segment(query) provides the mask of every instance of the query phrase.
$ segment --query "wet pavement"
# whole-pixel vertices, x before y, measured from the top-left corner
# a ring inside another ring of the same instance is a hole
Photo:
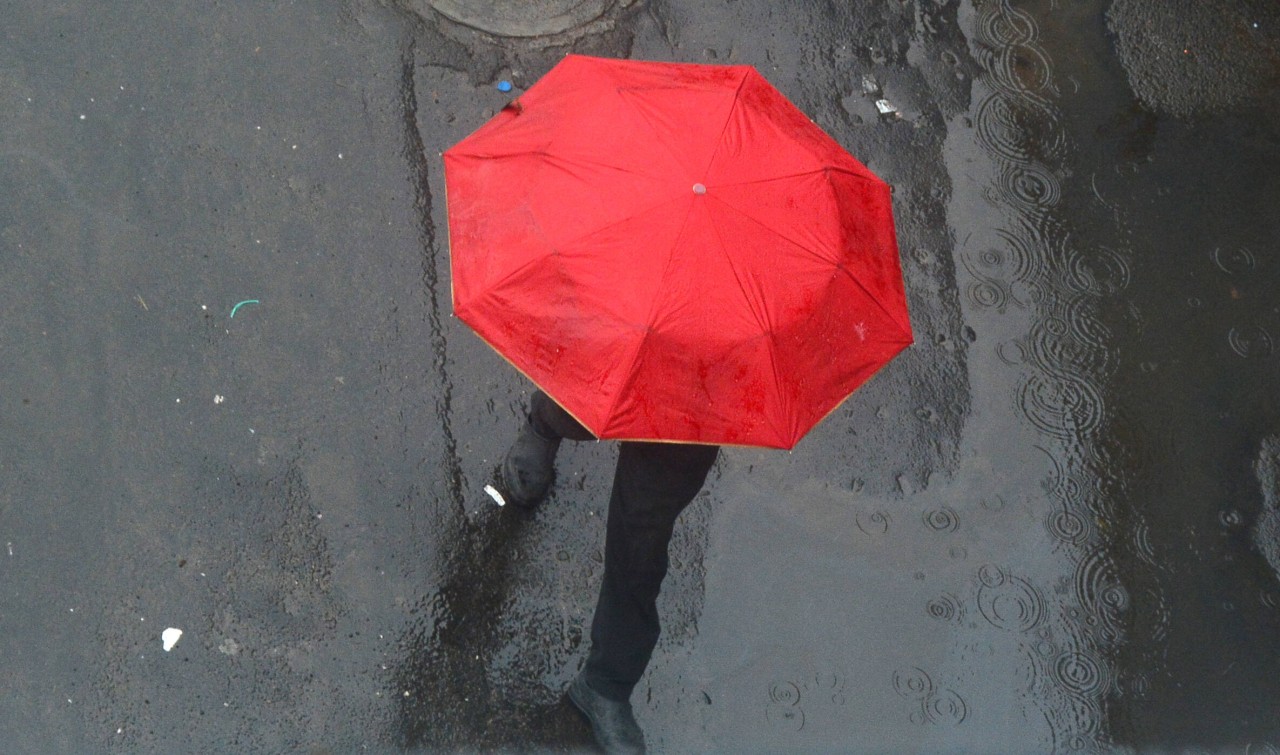
[[[590,751],[590,735],[561,696],[579,666],[600,571],[604,512],[616,448],[606,443],[564,447],[554,497],[532,515],[496,508],[484,492],[532,388],[451,315],[441,152],[506,104],[499,79],[524,89],[566,52],[753,65],[892,186],[916,343],[790,452],[728,449],[678,529],[663,598],[664,638],[633,701],[655,751],[822,752],[1280,751],[1280,257],[1280,7],[1273,2],[910,0],[840,4],[753,1],[557,3],[550,36],[495,37],[464,22],[484,2],[141,2],[131,6],[5,0],[0,63],[0,322],[0,670],[9,693],[0,699],[5,752],[201,752]],[[184,633],[167,653],[160,636],[170,626]]]

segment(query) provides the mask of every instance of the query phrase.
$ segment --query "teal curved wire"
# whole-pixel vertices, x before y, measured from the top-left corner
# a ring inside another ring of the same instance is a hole
[[[237,310],[242,306],[246,304],[260,304],[259,300],[255,299],[245,300],[238,303],[233,307],[230,313],[230,318],[234,318]]]

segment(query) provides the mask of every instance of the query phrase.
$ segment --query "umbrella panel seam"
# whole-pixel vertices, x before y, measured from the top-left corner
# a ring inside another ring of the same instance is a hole
[[[724,183],[720,181],[709,185],[710,189],[718,187],[724,188],[749,185],[809,176],[816,173],[837,172],[845,174],[853,178],[872,183],[887,186],[887,183],[877,177],[864,175],[838,166],[830,165],[825,165],[818,168],[794,173],[749,180]]]
[[[721,127],[720,133],[715,141],[715,146],[707,163],[699,175],[706,176],[720,151],[724,142],[724,136],[734,116],[740,106],[740,96],[743,88],[750,77],[751,71],[746,71],[734,91],[732,104]]]
[[[784,241],[807,253],[814,258],[828,265],[837,265],[838,261],[821,255],[818,251],[763,222],[750,213],[717,196],[713,198],[722,205]]]
[[[708,212],[707,217],[714,233],[719,241],[719,251],[727,261],[731,270],[740,289],[744,294],[748,308],[756,319],[756,323],[763,333],[770,333],[775,328],[768,311],[762,313],[756,310],[754,299],[745,294],[747,286],[744,282],[737,263],[733,255],[729,253],[728,248],[721,230],[712,213]],[[763,314],[763,322],[761,318]]]
[[[636,380],[636,367],[654,329],[654,318],[660,303],[664,300],[659,296],[654,296],[648,313],[642,325],[645,329],[645,333],[633,355],[632,360],[627,372],[627,379],[619,389],[617,394],[610,403],[608,417],[616,416],[618,407]],[[674,251],[680,239],[687,230],[693,210],[691,203],[687,210],[679,232],[676,235],[671,247],[667,251],[668,256],[662,273],[659,277],[659,290],[664,292],[668,288],[666,284],[674,257]]]
[[[903,328],[908,338],[911,338],[912,343],[914,339],[910,336],[911,330],[909,325],[904,326],[890,311],[888,307],[865,286],[849,269],[841,264],[838,269],[843,274],[863,291],[869,299],[875,303],[878,308],[882,311],[888,322]]]
[[[524,272],[531,266],[544,261],[549,257],[563,255],[562,248],[575,244],[591,236],[627,222],[658,209],[665,205],[678,202],[681,198],[677,197],[660,202],[610,224],[598,227],[557,244],[547,237],[535,215],[531,224],[538,236],[545,242],[549,252],[533,258],[511,271],[505,274],[499,279],[487,284],[480,298],[505,285],[514,277]],[[652,311],[648,317],[652,318]]]
[[[629,98],[623,95],[624,91],[640,91],[637,89],[628,90],[622,87],[615,87],[615,92],[624,103],[640,118],[673,161],[674,167],[679,168],[681,165],[681,159],[668,144],[667,140],[663,139],[657,139],[660,132],[646,114]]]
[[[774,346],[774,324],[769,321],[769,313],[765,311],[766,322],[760,322],[760,313],[756,311],[753,300],[744,294],[749,308],[756,317],[757,325],[761,327],[760,337],[765,342],[774,379],[773,385],[775,397],[782,403],[786,429],[785,435],[793,446],[795,441],[791,408],[786,403],[781,392],[783,384]],[[741,291],[746,289],[734,258],[729,252],[719,225],[712,214],[707,214],[713,230],[720,242],[720,251],[728,262]],[[777,429],[774,419],[766,414],[765,419],[777,434]]]
[[[515,152],[495,153],[485,154],[477,152],[451,152],[455,159],[464,158],[472,158],[480,160],[506,160],[531,157],[537,157],[552,161],[556,161],[588,167],[601,168],[638,176],[661,182],[669,180],[670,177],[628,169],[615,164],[588,159],[575,155],[565,153],[559,150],[548,147],[538,149],[531,149]]]

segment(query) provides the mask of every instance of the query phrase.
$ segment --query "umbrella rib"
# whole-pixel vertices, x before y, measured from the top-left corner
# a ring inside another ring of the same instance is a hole
[[[638,212],[631,216],[620,219],[612,223],[598,227],[558,244],[551,241],[543,232],[540,224],[535,222],[531,224],[537,234],[546,245],[551,253],[533,258],[503,276],[486,287],[486,293],[499,288],[531,266],[545,260],[549,257],[558,255],[562,253],[562,247],[569,246],[592,235],[625,223],[633,219],[637,216],[646,214],[653,211],[666,204],[678,202],[680,198],[675,198],[659,202]]]
[[[805,177],[818,173],[839,172],[867,182],[883,184],[884,182],[876,177],[863,174],[837,166],[826,166],[810,170],[787,174],[730,183],[715,183],[711,188],[723,187],[744,186]]]
[[[531,154],[536,154],[552,162],[560,162],[575,165],[600,168],[623,173],[628,175],[639,176],[656,181],[666,181],[670,178],[650,173],[631,169],[607,162],[585,159],[580,157],[554,153],[546,151],[539,151]]]
[[[721,250],[728,262],[756,320],[762,331],[760,337],[764,340],[768,354],[773,375],[773,386],[778,400],[782,401],[783,374],[778,363],[774,338],[774,324],[768,321],[770,317],[767,307],[763,313],[759,312],[754,305],[755,299],[745,294],[747,289],[733,256],[729,254],[720,228],[713,215],[709,214],[713,230],[720,241]],[[795,419],[789,406],[783,406],[786,438],[794,446],[795,439]],[[776,417],[766,417],[766,421],[773,425]],[[761,314],[766,318],[766,322],[760,322]],[[774,426],[774,431],[780,429]]]
[[[460,152],[454,153],[456,157],[465,157],[486,160],[496,160],[513,159],[529,157],[539,157],[551,162],[557,162],[581,166],[601,168],[647,178],[657,181],[666,181],[669,177],[631,169],[607,162],[593,160],[574,155],[568,155],[543,149],[512,152],[494,152],[490,153],[470,152]]]
[[[633,102],[627,97],[623,96],[624,87],[615,87],[615,91],[621,101],[627,104],[628,107],[639,116],[642,121],[648,126],[654,137],[663,147],[671,157],[674,165],[678,168],[681,166],[681,160],[669,144],[668,140],[660,138],[659,131],[645,113]]]
[[[642,324],[645,330],[642,338],[632,357],[631,362],[627,369],[627,379],[620,387],[609,407],[609,412],[604,416],[611,418],[615,416],[618,406],[629,392],[636,378],[636,366],[650,337],[654,333],[653,320],[661,297],[655,296],[650,305],[650,309]],[[659,288],[660,292],[667,289],[665,283],[673,261],[675,242],[673,242],[672,248],[668,250],[668,258],[660,278],[663,283]],[[690,204],[683,219],[680,230],[674,238],[678,241],[688,225],[694,207]]]
[[[543,255],[530,259],[509,272],[500,279],[486,286],[477,298],[479,300],[489,296],[494,292],[500,289],[507,284],[510,280],[523,273],[528,269],[543,262],[559,252],[553,246],[551,254]]]
[[[763,313],[756,310],[754,298],[746,295],[747,286],[733,256],[729,254],[727,245],[718,223],[717,223],[713,214],[708,213],[712,228],[720,242],[720,251],[728,262],[738,284],[739,288],[743,292],[749,307],[755,317],[757,324],[763,332],[767,333],[771,331],[773,327],[767,311]],[[762,313],[764,317],[763,323],[761,319]]]
[[[631,362],[626,371],[626,380],[622,383],[610,402],[608,410],[604,415],[604,431],[614,419],[619,406],[625,396],[629,395],[636,378],[636,367],[652,333],[652,328],[646,328],[640,342],[635,349],[631,358]]]
[[[621,218],[611,223],[594,228],[570,239],[565,240],[560,246],[568,246],[574,244],[595,234],[615,227],[658,209],[663,206],[681,201],[681,197],[661,200],[626,217]],[[560,249],[548,240],[549,244],[559,253]]]
[[[716,146],[702,171],[701,175],[705,176],[713,165],[716,157],[724,141],[724,135],[728,128],[732,120],[734,113],[738,110],[740,102],[739,98],[744,87],[749,77],[749,73],[744,73],[734,92],[733,99],[733,103],[726,115],[725,121],[715,142]]]
[[[674,256],[674,249],[687,228],[694,208],[692,202],[687,207],[685,217],[682,221],[680,229],[675,236],[671,247],[668,251],[668,257],[659,280],[663,283],[658,290],[663,291],[667,288],[666,284]],[[652,331],[654,317],[661,297],[654,296],[644,322],[645,327]]]
[[[796,417],[789,402],[783,404],[785,397],[781,388],[785,385],[782,371],[779,365],[775,348],[775,342],[773,338],[767,338],[766,343],[772,371],[774,376],[774,385],[777,392],[776,397],[777,403],[783,407],[786,424],[786,439],[793,447],[797,440],[796,435],[796,428],[797,422]]]
[[[831,265],[837,261],[823,256],[819,252],[764,223],[749,213],[717,196],[715,198],[720,204],[738,214],[772,234],[791,244],[822,262]]]
[[[842,265],[839,270],[864,292],[869,299],[874,302],[884,314],[888,321],[903,328],[908,332],[911,332],[909,326],[905,326],[880,300],[876,295],[875,295],[849,270]]]

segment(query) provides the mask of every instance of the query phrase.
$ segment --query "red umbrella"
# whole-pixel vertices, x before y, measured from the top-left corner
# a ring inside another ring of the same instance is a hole
[[[912,341],[887,186],[800,112],[752,67],[640,62],[570,55],[477,131],[444,153],[455,314],[599,438],[789,447]]]

